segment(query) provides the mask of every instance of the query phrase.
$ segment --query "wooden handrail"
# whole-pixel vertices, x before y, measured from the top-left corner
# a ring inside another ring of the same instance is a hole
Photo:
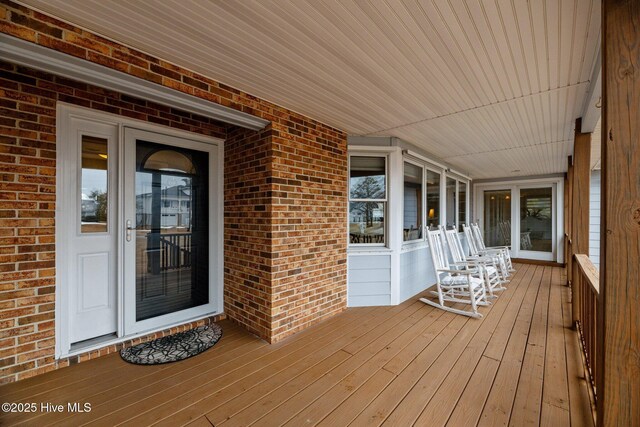
[[[583,276],[594,291],[599,295],[599,271],[595,266],[592,261],[587,255],[583,254],[576,254],[575,257],[576,262]]]
[[[573,279],[571,284],[573,305],[573,315],[580,338],[584,359],[586,376],[589,380],[594,399],[596,404],[596,408],[601,407],[602,403],[598,398],[596,387],[599,377],[602,373],[597,354],[603,350],[597,344],[602,331],[598,330],[599,306],[600,295],[599,284],[599,271],[586,254],[574,254],[573,259]]]

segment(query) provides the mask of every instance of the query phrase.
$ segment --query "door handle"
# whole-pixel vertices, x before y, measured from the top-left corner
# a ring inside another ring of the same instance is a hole
[[[129,242],[131,241],[131,234],[132,230],[136,230],[136,228],[131,226],[131,220],[127,220],[126,223],[126,241]]]

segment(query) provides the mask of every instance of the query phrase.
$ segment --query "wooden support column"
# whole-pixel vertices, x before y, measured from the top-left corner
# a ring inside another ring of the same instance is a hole
[[[590,190],[590,156],[591,134],[581,132],[581,119],[576,119],[575,131],[574,148],[572,174],[572,200],[571,237],[572,245],[571,263],[573,318],[574,322],[578,320],[578,304],[580,300],[579,290],[573,279],[577,276],[577,266],[573,259],[573,255],[578,254],[589,255],[589,220],[590,208],[589,204]]]
[[[602,199],[599,320],[598,324],[599,364],[603,372],[597,384],[598,406],[598,426],[640,426],[640,0],[603,0],[603,36]]]
[[[565,260],[567,276],[567,285],[570,286],[572,278],[572,267],[573,263],[572,254],[573,254],[571,244],[572,227],[573,203],[572,197],[573,183],[573,163],[572,156],[568,156],[568,165],[565,183],[565,218],[564,216],[565,224],[565,232],[566,236],[565,247]]]

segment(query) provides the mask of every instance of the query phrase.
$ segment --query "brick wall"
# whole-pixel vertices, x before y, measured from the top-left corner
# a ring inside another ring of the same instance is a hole
[[[0,242],[0,382],[10,381],[53,369],[55,270],[54,234],[55,182],[55,105],[61,101],[187,130],[221,137],[228,136],[225,146],[225,310],[230,318],[273,343],[346,307],[346,135],[340,131],[195,73],[5,0],[0,0],[0,31],[143,79],[269,120],[272,124],[260,133],[231,127],[166,107],[62,78],[4,63],[0,67]]]
[[[270,127],[260,132],[243,129],[231,129],[225,144],[225,221],[224,240],[225,260],[224,264],[225,272],[224,286],[225,312],[229,317],[244,325],[251,332],[271,341],[272,320],[271,316],[272,302],[272,276],[271,271],[272,245],[272,196],[271,192],[272,132]]]

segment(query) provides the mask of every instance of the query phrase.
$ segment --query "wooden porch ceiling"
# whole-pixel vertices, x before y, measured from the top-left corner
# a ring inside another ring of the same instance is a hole
[[[575,119],[584,115],[587,105],[591,105],[599,48],[601,20],[600,0],[489,0],[461,1],[431,0],[321,1],[317,0],[199,1],[164,0],[152,3],[96,0],[19,0],[31,6],[112,39],[207,76],[356,135],[401,137],[476,178],[549,174],[566,171],[566,156],[571,154]]]
[[[2,402],[91,403],[92,412],[81,414],[58,413],[2,414],[0,424],[54,424],[147,425],[156,423],[169,426],[189,424],[222,426],[327,425],[451,425],[592,425],[590,403],[581,363],[576,333],[570,327],[571,308],[563,276],[563,268],[519,264],[513,281],[492,307],[483,309],[484,319],[475,320],[434,309],[413,298],[397,307],[354,308],[272,347],[242,331],[229,322],[221,322],[226,334],[214,348],[186,361],[160,366],[134,366],[126,363],[114,354],[0,388]]]

